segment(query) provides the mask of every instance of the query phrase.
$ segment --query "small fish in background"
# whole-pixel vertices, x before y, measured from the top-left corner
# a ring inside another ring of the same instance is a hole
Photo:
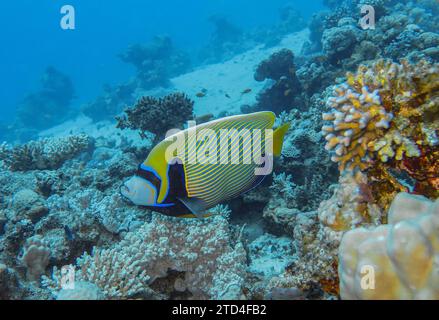
[[[225,97],[230,99],[231,98],[229,94],[225,93]]]
[[[202,92],[198,92],[197,94],[196,92],[196,97],[201,98],[206,96],[206,93]]]
[[[246,89],[241,92],[242,96],[243,94],[247,94],[251,92],[253,90],[249,88]]]
[[[213,119],[214,117],[214,115],[210,113],[207,113],[209,114],[205,114],[200,116],[195,117],[195,119],[194,119],[197,124],[200,124],[205,123]]]
[[[288,96],[291,92],[293,90],[290,89],[288,89],[284,91],[284,96]]]
[[[273,128],[275,121],[275,113],[268,111],[264,111],[248,114],[231,116],[218,119],[177,132],[172,139],[166,139],[157,144],[151,151],[146,160],[139,165],[137,173],[120,187],[120,193],[122,197],[136,205],[143,206],[170,216],[185,218],[201,218],[211,215],[207,210],[222,202],[232,199],[252,189],[261,183],[271,170],[263,174],[256,174],[256,170],[258,171],[272,167],[273,156],[280,156],[283,144],[284,136],[289,128],[289,123],[283,125],[274,130],[271,140],[273,148],[273,155],[255,154],[259,157],[255,161],[234,163],[230,160],[225,163],[218,161],[214,163],[194,161],[182,162],[186,157],[188,150],[195,150],[187,137],[202,130],[210,130],[219,135],[222,130],[234,130],[230,139],[240,141],[240,130],[265,130]],[[238,154],[239,158],[252,153],[253,143],[247,143],[239,148]],[[167,158],[168,146],[175,147],[172,159]],[[221,148],[216,148],[216,158],[221,159]],[[204,139],[195,148],[203,145]],[[265,146],[260,145],[261,150],[265,150]],[[227,157],[235,155],[227,153]],[[265,144],[264,139],[261,143]]]

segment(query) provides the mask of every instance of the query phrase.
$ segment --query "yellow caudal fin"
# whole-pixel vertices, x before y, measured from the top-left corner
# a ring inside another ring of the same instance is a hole
[[[279,156],[281,155],[282,148],[284,140],[284,137],[286,133],[290,127],[290,123],[285,123],[276,129],[273,133],[273,150],[274,156],[278,157]]]

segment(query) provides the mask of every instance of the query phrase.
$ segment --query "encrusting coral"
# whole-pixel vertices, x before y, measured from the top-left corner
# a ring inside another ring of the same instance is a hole
[[[49,169],[57,169],[67,160],[72,158],[88,147],[91,141],[87,135],[82,134],[80,135],[75,135],[59,138],[48,138],[35,141],[31,141],[23,145],[11,147],[4,143],[0,145],[0,161],[3,161],[7,168],[13,171],[40,170]]]
[[[318,210],[319,221],[324,225],[329,227],[335,231],[346,231],[361,225],[376,225],[381,224],[383,219],[380,208],[372,201],[373,197],[368,185],[367,177],[363,174],[358,174],[356,178],[348,174],[342,174],[333,195],[330,199],[322,201]]]
[[[389,211],[389,224],[380,226],[372,229],[360,228],[349,231],[343,236],[339,251],[340,294],[342,299],[439,299],[439,204],[439,200],[433,202],[422,196],[400,193],[393,201]]]
[[[403,170],[416,181],[415,190],[432,198],[439,196],[439,179],[437,175],[439,168],[439,141],[438,137],[439,119],[439,72],[438,65],[423,61],[413,65],[404,60],[399,64],[384,60],[379,60],[369,67],[361,65],[356,74],[348,73],[346,82],[335,87],[334,96],[326,100],[333,111],[323,114],[323,119],[332,123],[321,127],[327,141],[326,150],[334,150],[333,161],[338,162],[340,171],[349,170],[367,172],[368,177],[389,175],[390,169]],[[375,195],[380,190],[374,190]],[[404,189],[401,185],[399,189]]]

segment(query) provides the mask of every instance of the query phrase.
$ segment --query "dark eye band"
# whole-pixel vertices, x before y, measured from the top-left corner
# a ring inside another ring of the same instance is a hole
[[[159,178],[151,171],[145,169],[140,165],[139,165],[136,175],[150,182],[156,189],[156,190],[160,190],[161,182]]]

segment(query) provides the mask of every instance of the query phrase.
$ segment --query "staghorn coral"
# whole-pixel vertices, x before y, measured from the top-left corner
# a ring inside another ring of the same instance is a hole
[[[7,168],[13,171],[42,170],[49,169],[57,169],[67,160],[72,158],[87,148],[90,143],[90,138],[86,135],[82,134],[80,135],[75,135],[59,138],[48,138],[29,142],[25,144],[14,147],[11,147],[4,143],[0,145],[0,161],[3,161]]]
[[[193,102],[184,93],[174,93],[161,98],[157,98],[150,96],[143,97],[138,101],[134,107],[125,110],[125,115],[115,118],[118,121],[117,128],[124,129],[128,128],[138,130],[142,138],[146,138],[146,131],[156,134],[159,138],[165,134],[168,130],[176,128],[181,128],[186,121],[193,119]]]
[[[245,251],[239,241],[233,246],[227,221],[224,217],[218,216],[201,221],[175,219],[160,215],[153,215],[151,222],[146,224],[136,231],[128,233],[122,241],[107,249],[101,249],[95,248],[91,255],[85,254],[77,260],[76,280],[94,283],[102,291],[106,298],[127,298],[139,296],[149,297],[158,295],[152,291],[156,282],[168,276],[171,270],[185,273],[175,286],[181,291],[189,291],[194,298],[240,298],[245,264]],[[45,277],[44,284],[51,288],[55,296],[60,286],[61,272],[55,268],[51,279]]]
[[[327,143],[325,149],[334,151],[333,161],[338,162],[340,170],[369,171],[369,177],[377,170],[385,176],[390,168],[406,171],[417,182],[416,189],[431,197],[439,195],[437,172],[439,164],[439,141],[438,137],[439,119],[439,74],[438,65],[423,61],[413,65],[404,60],[399,64],[384,60],[379,60],[369,67],[361,65],[356,74],[348,73],[346,82],[334,88],[334,96],[326,100],[333,111],[323,114],[323,119],[332,123],[322,127]]]
[[[389,210],[389,224],[370,229],[360,228],[349,231],[343,236],[339,251],[340,294],[342,299],[439,299],[439,280],[438,276],[439,246],[438,234],[439,226],[439,200],[433,203],[424,197],[401,192],[395,198]]]

